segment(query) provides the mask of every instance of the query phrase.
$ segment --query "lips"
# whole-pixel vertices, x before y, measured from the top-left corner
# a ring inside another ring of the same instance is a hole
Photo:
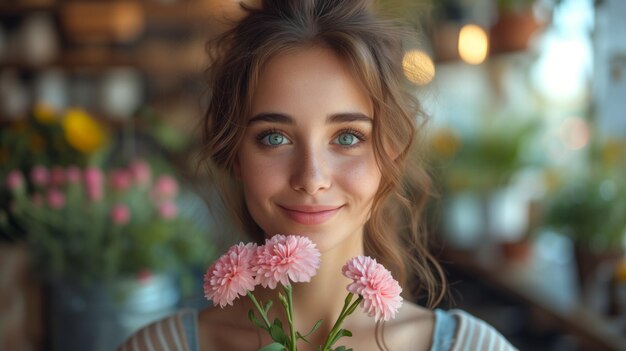
[[[344,206],[282,206],[278,205],[288,217],[296,222],[306,225],[318,225],[324,223],[336,214]]]

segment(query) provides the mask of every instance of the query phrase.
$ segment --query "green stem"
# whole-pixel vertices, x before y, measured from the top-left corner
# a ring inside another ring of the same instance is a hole
[[[283,287],[287,294],[287,307],[288,305],[287,314],[290,329],[291,343],[290,347],[291,351],[296,351],[296,346],[297,340],[296,340],[294,323],[293,316],[293,306],[292,289],[290,285],[288,285]]]
[[[323,346],[322,351],[330,350],[331,345],[332,346],[331,342],[339,331],[342,324],[346,317],[353,313],[356,308],[363,299],[360,295],[352,304],[350,304],[353,294],[349,293],[345,300],[344,305],[337,320],[333,326]]]
[[[264,309],[262,308],[253,294],[249,291],[248,290],[247,295],[251,300],[261,315],[268,329],[268,331],[271,326],[271,324],[268,319]]]

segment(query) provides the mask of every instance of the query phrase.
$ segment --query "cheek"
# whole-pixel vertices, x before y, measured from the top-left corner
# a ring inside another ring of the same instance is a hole
[[[266,202],[273,194],[284,186],[286,170],[285,162],[280,160],[280,158],[270,158],[248,153],[246,154],[240,154],[240,164],[241,180],[244,186],[244,192],[248,206],[253,206],[257,204]]]
[[[369,205],[377,191],[381,179],[381,175],[374,158],[372,154],[367,156],[356,158],[347,162],[342,163],[340,175],[341,173],[340,181],[341,187],[363,205]]]

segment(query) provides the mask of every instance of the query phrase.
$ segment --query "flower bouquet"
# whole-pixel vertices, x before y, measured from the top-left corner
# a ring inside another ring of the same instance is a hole
[[[322,320],[317,321],[305,335],[294,329],[292,289],[291,283],[308,282],[316,273],[320,263],[320,254],[315,245],[307,237],[291,235],[287,236],[276,234],[261,246],[241,243],[232,247],[212,265],[208,269],[204,278],[204,289],[205,297],[221,307],[232,304],[234,300],[241,296],[248,296],[257,310],[251,309],[248,314],[250,321],[258,327],[268,332],[274,342],[259,349],[259,351],[296,351],[298,339],[309,343],[307,337],[321,326]],[[353,336],[350,331],[340,328],[343,322],[360,304],[367,315],[378,320],[388,320],[394,317],[402,303],[400,285],[383,266],[370,257],[358,256],[349,260],[342,268],[342,274],[352,281],[347,287],[347,293],[342,310],[322,345],[317,346],[318,351],[347,351],[344,345],[333,348],[340,338]],[[277,318],[271,323],[267,315],[273,304],[271,300],[264,303],[256,298],[253,292],[257,285],[273,290],[280,284],[282,291],[278,293],[279,300],[287,318],[288,332],[283,329],[283,323]]]
[[[43,166],[35,166],[26,177],[20,170],[12,170],[6,175],[5,183],[11,195],[8,213],[0,211],[0,227],[8,231],[19,229],[26,233],[26,240],[41,273],[53,278],[58,277],[84,286],[126,276],[147,276],[151,273],[170,273],[173,268],[182,270],[192,264],[199,265],[203,264],[212,247],[197,223],[179,214],[178,206],[179,184],[170,174],[153,175],[152,167],[145,160],[135,160],[128,167],[114,169],[107,172],[98,167],[56,166],[50,169]]]

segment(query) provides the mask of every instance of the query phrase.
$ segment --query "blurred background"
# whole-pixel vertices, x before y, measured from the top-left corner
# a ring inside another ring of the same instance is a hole
[[[228,228],[213,220],[204,201],[201,172],[196,171],[194,159],[205,90],[206,43],[240,16],[236,0],[0,0],[0,350],[111,350],[142,325],[182,307],[203,308],[202,272],[228,242]],[[521,350],[626,350],[626,107],[626,1],[614,0],[378,0],[379,8],[417,30],[402,61],[406,76],[429,117],[425,143],[430,150],[429,164],[442,197],[429,210],[435,250],[449,276],[451,294],[441,308],[463,308],[492,324]]]

